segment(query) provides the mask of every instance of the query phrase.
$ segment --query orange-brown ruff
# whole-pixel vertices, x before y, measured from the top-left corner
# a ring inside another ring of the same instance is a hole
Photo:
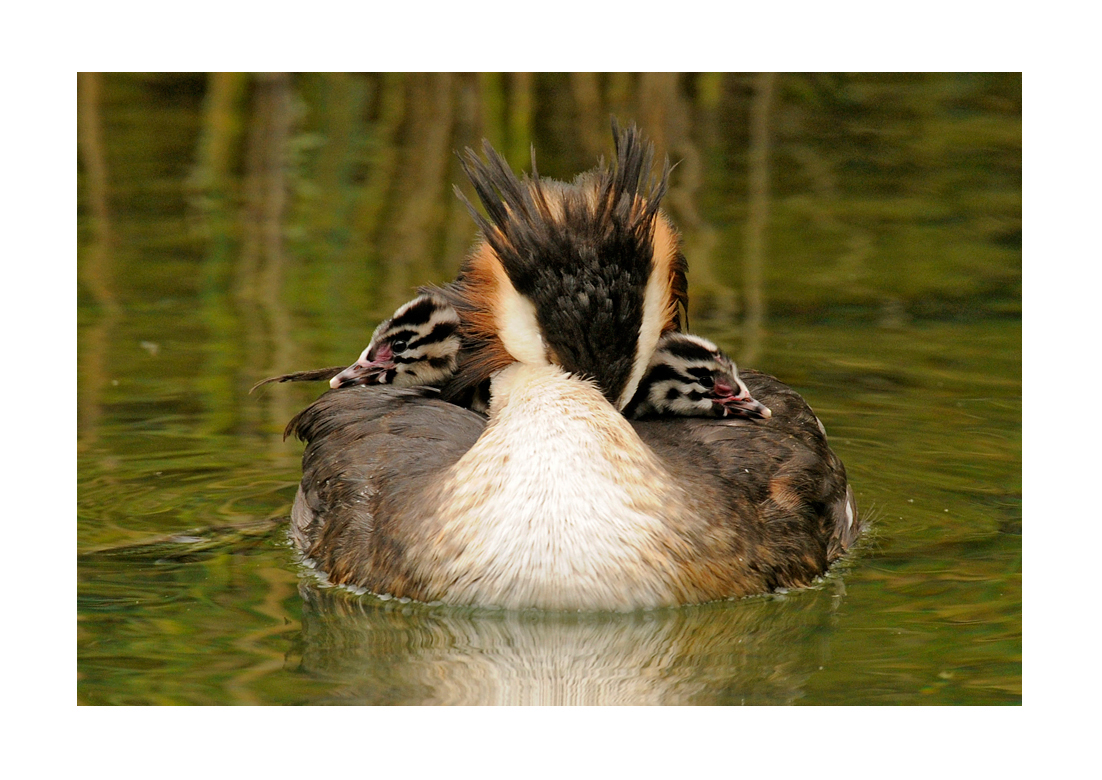
[[[799,395],[772,377],[749,370],[740,375],[754,397],[773,412],[768,419],[662,417],[630,422],[621,412],[630,402],[662,333],[680,327],[678,309],[685,303],[684,262],[675,230],[658,208],[669,169],[651,181],[651,148],[631,129],[617,133],[617,168],[584,173],[571,185],[515,175],[487,145],[485,163],[469,153],[467,170],[488,217],[475,216],[483,232],[455,283],[443,291],[459,314],[464,346],[455,380],[442,391],[446,398],[491,378],[489,419],[420,388],[354,387],[330,391],[292,420],[287,429],[306,441],[302,481],[291,516],[294,542],[332,582],[423,601],[522,608],[625,610],[693,603],[809,584],[849,547],[861,528],[843,465],[830,450],[821,424]]]
[[[657,206],[667,187],[668,160],[659,179],[651,179],[653,151],[632,128],[616,136],[618,164],[614,172],[602,169],[581,174],[572,185],[539,178],[533,166],[533,175],[520,181],[487,142],[485,163],[469,150],[463,165],[489,217],[482,216],[458,191],[483,233],[457,278],[444,292],[461,317],[461,328],[467,348],[452,393],[478,382],[512,362],[554,363],[569,372],[592,377],[619,409],[630,400],[662,332],[680,329],[679,309],[687,307],[686,264],[676,229]]]

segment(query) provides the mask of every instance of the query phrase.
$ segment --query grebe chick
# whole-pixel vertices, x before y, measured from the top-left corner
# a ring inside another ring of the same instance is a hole
[[[298,381],[328,381],[333,389],[368,384],[389,384],[401,387],[420,386],[440,386],[456,372],[460,343],[457,330],[458,318],[454,310],[440,294],[431,290],[424,290],[416,298],[401,305],[392,316],[377,326],[368,345],[354,364],[290,373],[265,379],[253,386],[250,392],[265,384]]]
[[[399,387],[437,386],[448,380],[457,370],[460,341],[458,333],[459,319],[455,311],[443,297],[434,291],[426,291],[397,309],[392,317],[382,322],[375,330],[369,343],[356,362],[331,378],[330,385],[333,389],[368,384],[387,384]]]
[[[457,329],[458,316],[441,294],[433,288],[425,288],[416,298],[400,306],[391,317],[376,328],[370,341],[355,364],[291,373],[263,380],[255,385],[250,392],[265,384],[277,382],[326,380],[334,390],[365,385],[392,385],[398,387],[425,387],[439,389],[447,385],[456,372],[461,355],[461,338]],[[489,406],[489,380],[485,379],[471,387],[450,389],[444,399],[485,415]]]
[[[730,416],[767,419],[771,416],[771,410],[755,399],[739,376],[736,365],[712,342],[699,336],[671,331],[661,337],[645,374],[633,399],[623,411],[627,417],[639,419],[652,415],[670,415],[692,417],[726,417]]]

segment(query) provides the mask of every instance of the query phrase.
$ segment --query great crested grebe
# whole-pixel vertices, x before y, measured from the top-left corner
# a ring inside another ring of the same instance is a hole
[[[626,610],[694,603],[809,584],[849,547],[861,528],[844,468],[828,446],[822,426],[799,394],[765,374],[727,370],[711,342],[675,336],[686,299],[685,268],[678,235],[658,206],[666,187],[669,163],[657,179],[651,177],[652,150],[633,128],[616,133],[617,163],[563,184],[532,175],[519,180],[487,143],[484,162],[471,151],[463,163],[488,217],[471,208],[482,233],[455,282],[440,291],[459,319],[460,350],[456,369],[439,388],[358,385],[331,390],[293,419],[287,429],[305,441],[303,476],[292,512],[292,537],[302,553],[334,583],[421,601],[514,608]],[[698,418],[646,399],[662,380],[667,401],[710,395]],[[444,399],[459,397],[489,380],[488,418]],[[712,364],[681,354],[692,344],[711,355]],[[740,416],[715,417],[717,405]],[[628,420],[625,409],[646,419]]]

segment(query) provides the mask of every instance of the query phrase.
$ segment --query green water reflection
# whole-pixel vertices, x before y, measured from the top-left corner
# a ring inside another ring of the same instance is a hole
[[[80,82],[78,493],[78,701],[91,703],[1021,703],[1021,87],[1018,75],[776,76],[763,103],[764,77],[729,75],[424,76],[92,76]],[[807,592],[624,616],[486,612],[384,602],[322,587],[294,558],[283,529],[299,473],[301,444],[281,441],[282,425],[321,388],[281,385],[247,394],[262,376],[354,360],[376,322],[417,285],[451,276],[474,232],[449,187],[462,179],[451,151],[488,136],[523,167],[533,142],[544,174],[569,177],[609,150],[608,114],[638,121],[678,161],[668,208],[685,235],[690,265],[693,329],[800,390],[823,420],[872,527],[856,555]],[[767,119],[768,190],[753,192],[754,116]],[[748,205],[755,197],[766,212],[757,225]]]

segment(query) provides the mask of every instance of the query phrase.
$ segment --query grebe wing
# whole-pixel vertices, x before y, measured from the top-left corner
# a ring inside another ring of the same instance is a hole
[[[370,586],[371,577],[364,572],[387,570],[392,578],[403,565],[400,539],[410,538],[409,528],[427,516],[417,502],[436,482],[442,473],[470,449],[486,426],[486,417],[437,398],[438,392],[426,387],[357,386],[328,392],[292,419],[285,432],[307,442],[303,457],[303,475],[292,513],[292,533],[298,546],[336,583],[354,580]]]
[[[701,506],[709,507],[717,525],[730,528],[755,549],[769,582],[784,587],[807,584],[850,547],[860,532],[861,525],[843,464],[830,448],[817,417],[799,394],[770,375],[748,369],[740,374],[754,396],[774,412],[769,419],[656,417],[631,423],[639,435]]]

